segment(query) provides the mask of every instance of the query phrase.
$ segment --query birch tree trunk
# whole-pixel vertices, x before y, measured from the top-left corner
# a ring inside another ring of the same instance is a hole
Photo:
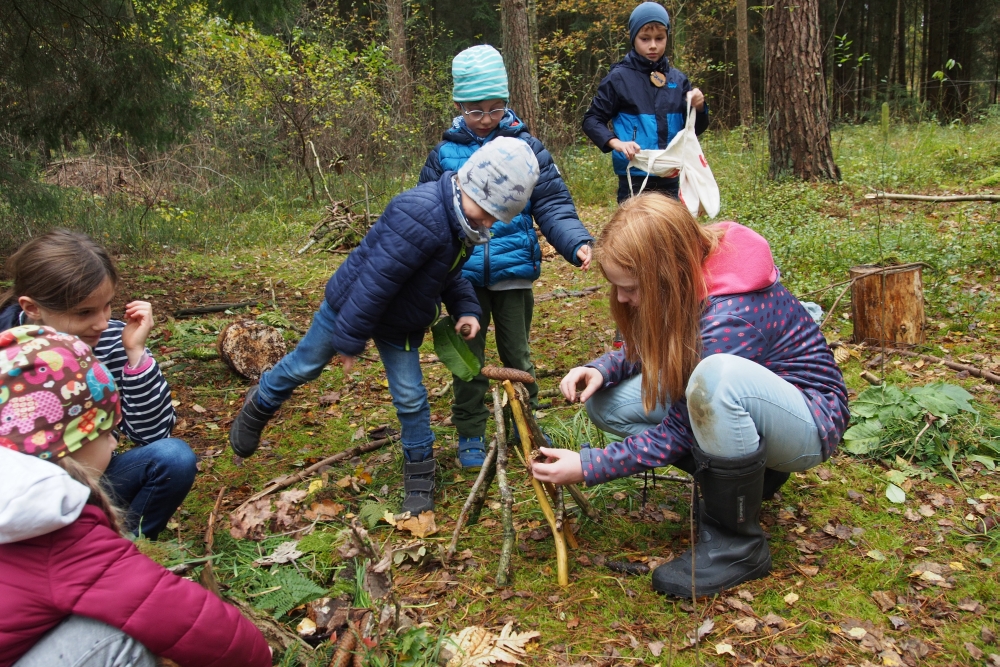
[[[527,125],[528,129],[534,134],[538,134],[538,103],[534,93],[536,87],[533,82],[532,51],[528,6],[526,0],[500,0],[501,12],[503,56],[508,74],[510,94],[509,105]]]
[[[818,0],[776,0],[765,16],[766,46],[766,66],[765,89],[771,112],[768,125],[770,156],[769,174],[772,179],[793,175],[804,180],[840,180],[840,172],[833,159],[826,88],[823,78]]]

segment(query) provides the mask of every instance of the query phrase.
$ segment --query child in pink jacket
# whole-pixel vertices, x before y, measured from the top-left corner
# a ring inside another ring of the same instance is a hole
[[[42,667],[153,666],[160,655],[186,667],[271,666],[271,652],[260,631],[234,608],[195,583],[176,576],[143,555],[120,532],[119,515],[97,483],[117,444],[112,429],[121,417],[120,398],[111,373],[83,341],[45,326],[27,325],[0,332],[0,667]]]

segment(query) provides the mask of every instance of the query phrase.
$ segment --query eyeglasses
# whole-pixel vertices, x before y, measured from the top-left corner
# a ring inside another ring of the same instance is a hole
[[[466,110],[464,105],[460,105],[464,115],[476,121],[482,120],[484,116],[488,114],[492,120],[498,120],[502,118],[508,110],[507,107],[492,110],[488,112],[476,109],[477,110]]]

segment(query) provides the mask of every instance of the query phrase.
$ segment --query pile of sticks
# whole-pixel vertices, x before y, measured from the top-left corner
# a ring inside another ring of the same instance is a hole
[[[506,587],[512,584],[511,557],[516,537],[512,516],[513,500],[508,474],[508,448],[511,444],[525,466],[537,499],[552,533],[555,543],[558,582],[560,586],[568,586],[568,548],[579,548],[575,537],[566,520],[565,491],[569,491],[580,510],[591,520],[597,521],[599,516],[584,494],[574,485],[562,486],[539,482],[531,474],[532,452],[548,445],[529,407],[529,398],[524,383],[534,381],[530,374],[512,369],[484,367],[481,372],[487,377],[502,382],[492,388],[496,429],[484,463],[459,516],[445,559],[449,560],[455,553],[460,532],[466,523],[473,524],[479,519],[489,488],[495,478],[498,483],[501,500],[503,538],[496,581],[498,587]],[[520,445],[519,452],[512,433],[508,433],[508,424],[517,429]],[[501,388],[507,404],[505,409]]]
[[[326,208],[326,214],[322,219],[309,233],[309,241],[296,254],[302,254],[317,244],[322,244],[320,249],[330,252],[352,248],[358,245],[364,237],[370,226],[370,215],[367,210],[363,213],[354,213],[353,206],[341,201],[332,201]]]

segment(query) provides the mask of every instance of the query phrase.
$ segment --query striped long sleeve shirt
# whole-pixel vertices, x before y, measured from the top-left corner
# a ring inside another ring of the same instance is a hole
[[[148,349],[138,367],[133,369],[128,367],[128,360],[122,340],[122,332],[126,323],[118,320],[110,320],[107,328],[102,334],[94,353],[109,368],[119,388],[122,401],[122,420],[118,429],[136,445],[144,445],[170,436],[176,420],[176,414],[171,401],[170,388],[157,363]]]

